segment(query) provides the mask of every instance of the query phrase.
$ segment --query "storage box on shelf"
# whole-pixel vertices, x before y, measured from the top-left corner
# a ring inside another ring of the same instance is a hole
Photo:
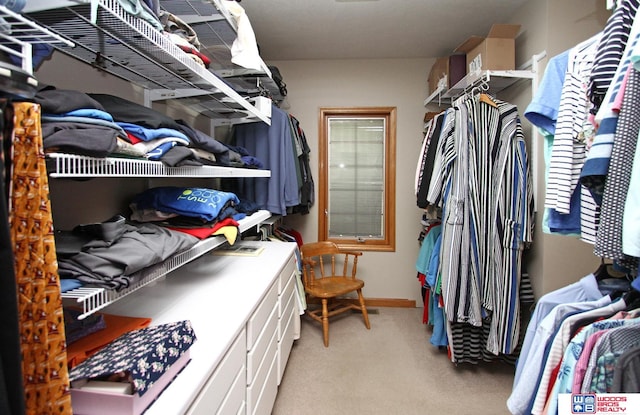
[[[462,54],[458,54],[445,57],[438,58],[431,68],[428,79],[429,93],[435,92],[443,79],[444,79],[444,90],[450,88],[466,75],[466,55]]]
[[[467,73],[472,73],[480,71],[495,70],[515,70],[515,39],[519,32],[521,26],[516,24],[494,24],[486,37],[474,36],[470,37],[453,51],[456,53],[466,53]]]

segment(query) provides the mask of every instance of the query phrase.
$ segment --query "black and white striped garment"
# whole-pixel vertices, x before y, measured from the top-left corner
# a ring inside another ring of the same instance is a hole
[[[451,323],[447,322],[447,331],[449,342],[450,354],[450,358],[453,363],[460,364],[478,364],[481,362],[491,362],[497,360],[515,366],[520,353],[526,332],[526,324],[520,326],[517,344],[512,353],[506,354],[502,353],[494,354],[487,350],[486,345],[489,338],[490,328],[492,321],[491,315],[484,319],[482,327],[477,327],[462,323]],[[520,291],[521,304],[520,311],[524,321],[529,321],[534,302],[534,298],[528,273],[523,272],[521,280]]]
[[[427,196],[432,175],[443,121],[444,117],[444,113],[440,113],[433,118],[428,122],[426,131],[416,172],[415,187],[417,206],[420,208],[426,208],[429,204],[427,200]]]
[[[580,185],[581,196],[580,217],[580,226],[581,224],[580,239],[583,241],[594,245],[597,237],[597,231],[600,221],[600,214],[601,210],[599,205],[595,201],[593,195],[589,189],[583,185]]]
[[[425,133],[421,145],[421,149],[419,155],[418,163],[416,169],[414,184],[414,193],[417,199],[417,206],[424,209],[427,205],[426,201],[421,202],[419,197],[420,187],[423,180],[426,176],[425,171],[426,157],[427,151],[429,147],[430,141],[430,133],[433,127],[434,120],[432,119],[425,124]],[[428,174],[430,175],[430,171]]]
[[[455,157],[455,153],[451,149],[453,145],[453,134],[456,110],[453,108],[448,108],[445,112],[442,127],[439,138],[431,179],[427,196],[427,200],[429,204],[443,208],[443,196],[445,183],[449,180],[448,176],[451,170],[449,166]]]
[[[492,213],[493,218],[493,228],[491,232],[494,239],[490,253],[494,265],[493,286],[494,300],[493,317],[487,349],[494,354],[502,353],[509,354],[513,352],[518,342],[520,327],[520,309],[518,288],[520,283],[522,254],[525,246],[533,241],[533,190],[530,169],[522,127],[515,105],[502,102],[499,106],[502,123],[500,132],[501,140],[500,151],[495,160],[496,166],[493,185],[494,205]]]
[[[458,103],[454,114],[453,133],[447,137],[447,143],[443,148],[443,164],[438,176],[442,177],[443,223],[440,267],[444,310],[448,322],[480,328],[485,325],[487,316],[491,315],[485,346],[491,354],[512,353],[517,346],[520,330],[519,293],[521,255],[524,245],[532,240],[533,219],[533,195],[523,133],[516,106],[497,100],[491,105],[473,97]],[[456,356],[455,344],[451,351]]]
[[[449,165],[451,169],[450,180],[448,184],[449,192],[445,201],[445,208],[446,216],[443,217],[440,268],[442,285],[441,289],[445,308],[445,313],[452,321],[468,323],[479,327],[482,323],[482,317],[480,293],[480,277],[471,262],[472,250],[476,251],[477,241],[473,240],[471,228],[470,174],[473,169],[470,163],[469,143],[472,139],[473,132],[469,127],[470,116],[468,110],[467,102],[462,102],[456,109],[452,145],[446,150],[455,154],[454,162]]]
[[[616,8],[608,20],[603,31],[603,36],[599,44],[594,67],[590,77],[588,95],[590,100],[593,105],[592,112],[594,114],[598,111],[615,74],[624,52],[633,21],[639,6],[640,0],[621,0]]]

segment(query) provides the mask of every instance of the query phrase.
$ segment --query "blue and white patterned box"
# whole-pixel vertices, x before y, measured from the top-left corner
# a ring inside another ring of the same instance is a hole
[[[74,414],[97,415],[118,413],[136,415],[142,413],[156,398],[190,360],[189,349],[196,339],[191,323],[187,320],[148,327],[126,333],[115,340],[70,371],[70,379],[72,383],[72,403]],[[93,380],[108,381],[118,377],[132,384],[132,395],[111,393],[107,391],[83,390],[82,387],[87,385]]]

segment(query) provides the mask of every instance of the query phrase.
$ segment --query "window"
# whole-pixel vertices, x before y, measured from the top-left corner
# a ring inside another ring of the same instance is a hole
[[[392,107],[372,107],[370,108],[320,108],[319,153],[319,240],[331,240],[343,247],[364,250],[395,251],[395,151],[396,109]]]

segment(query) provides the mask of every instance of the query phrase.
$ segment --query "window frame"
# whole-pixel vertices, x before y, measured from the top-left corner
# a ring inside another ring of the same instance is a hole
[[[396,132],[397,126],[396,115],[397,107],[321,107],[319,113],[319,133],[318,137],[319,147],[318,224],[318,241],[333,241],[342,248],[364,251],[380,251],[395,252],[396,219],[395,215],[396,205]],[[386,128],[384,140],[384,190],[385,196],[383,217],[384,221],[383,227],[384,237],[380,239],[330,238],[328,229],[329,201],[329,159],[329,118],[384,118]]]

